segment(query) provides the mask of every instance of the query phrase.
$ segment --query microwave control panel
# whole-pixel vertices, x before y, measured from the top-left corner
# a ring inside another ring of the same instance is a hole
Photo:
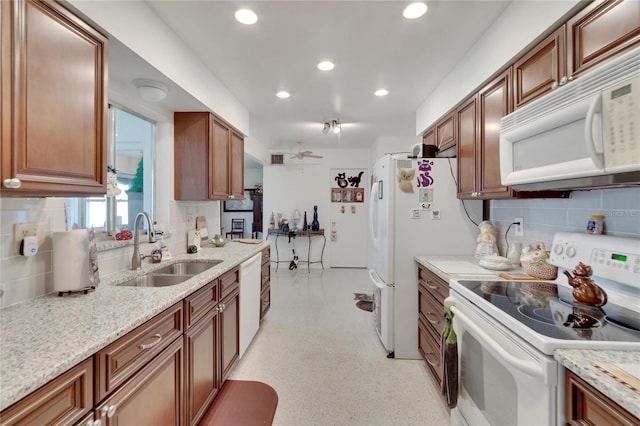
[[[640,170],[640,76],[627,81],[605,89],[602,94],[603,134],[604,161],[607,172],[619,172]]]

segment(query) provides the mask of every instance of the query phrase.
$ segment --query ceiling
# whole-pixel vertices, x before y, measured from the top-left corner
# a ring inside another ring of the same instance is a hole
[[[150,6],[201,59],[250,113],[250,135],[270,149],[295,150],[297,140],[305,141],[305,148],[357,148],[370,146],[378,137],[416,137],[415,110],[508,5],[510,1],[427,1],[429,9],[423,17],[413,20],[404,19],[402,12],[408,1],[148,1]],[[127,81],[137,77],[163,78],[143,61],[137,69],[131,56],[123,63],[120,54],[132,54],[118,44],[111,53],[110,76]],[[174,87],[165,103],[176,111],[190,109],[186,93]],[[256,25],[242,25],[233,18],[239,7],[251,8],[259,16]],[[342,131],[339,136],[321,133],[323,123],[334,119],[341,121]],[[323,72],[316,68],[317,62],[330,58],[335,64],[335,70]],[[372,92],[382,87],[390,91],[386,97],[375,97]],[[288,90],[292,96],[287,99],[279,99],[274,94],[280,90]]]

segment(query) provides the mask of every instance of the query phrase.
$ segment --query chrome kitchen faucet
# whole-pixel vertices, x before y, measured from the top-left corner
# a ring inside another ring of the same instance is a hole
[[[141,263],[143,259],[151,256],[149,255],[140,254],[139,249],[139,226],[140,222],[143,217],[146,219],[148,226],[147,242],[152,243],[156,242],[155,232],[152,220],[147,212],[141,212],[136,215],[134,226],[133,237],[134,249],[131,262],[131,270],[137,270],[141,268]]]

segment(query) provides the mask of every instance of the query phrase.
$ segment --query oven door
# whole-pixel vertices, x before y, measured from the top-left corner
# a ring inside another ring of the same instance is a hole
[[[459,360],[459,392],[457,406],[451,413],[451,424],[462,425],[549,425],[560,423],[557,418],[562,415],[557,408],[560,376],[558,363],[551,357],[539,352],[452,290],[450,298],[455,303],[451,310],[454,314],[453,325],[457,336]]]

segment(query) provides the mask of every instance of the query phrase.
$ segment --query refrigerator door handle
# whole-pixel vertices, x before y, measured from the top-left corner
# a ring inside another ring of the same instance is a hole
[[[369,274],[372,281],[375,286],[382,289],[382,288],[389,287],[394,287],[393,284],[389,284],[385,283],[374,269],[369,269]]]
[[[370,196],[369,211],[369,228],[371,240],[372,244],[374,248],[378,248],[379,244],[379,239],[377,233],[377,221],[376,212],[378,201],[377,194],[378,196],[378,180],[372,184]]]

